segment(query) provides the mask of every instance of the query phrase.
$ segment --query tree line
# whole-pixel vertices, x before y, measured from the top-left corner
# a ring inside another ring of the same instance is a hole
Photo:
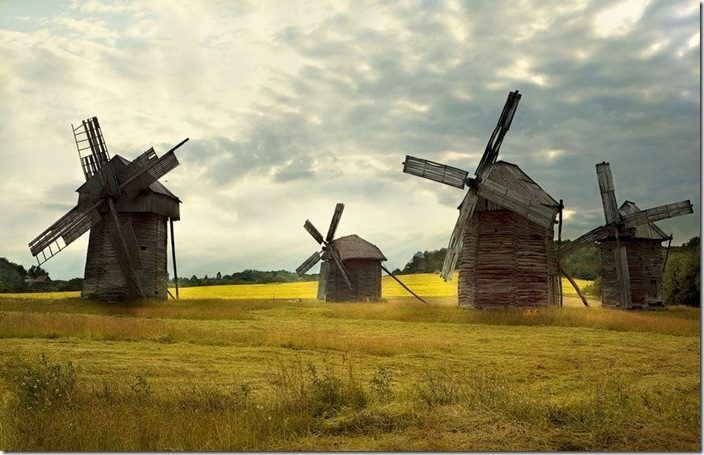
[[[670,247],[669,251],[663,246],[663,254],[667,260],[663,278],[663,289],[664,299],[667,304],[677,305],[700,306],[700,237],[694,237],[683,245]],[[83,278],[75,278],[68,280],[49,280],[40,284],[34,283],[34,279],[41,276],[48,276],[47,272],[37,265],[27,269],[4,258],[0,258],[0,292],[73,291],[79,291],[82,287]],[[218,272],[213,277],[206,275],[199,277],[194,275],[189,278],[179,278],[179,287],[233,284],[257,284],[314,281],[318,279],[318,274],[307,274],[300,276],[294,272],[285,270],[263,271],[248,269],[224,275]],[[562,260],[562,265],[569,274],[576,278],[596,281],[589,289],[597,294],[599,287],[600,256],[599,248],[595,243],[578,250]],[[416,253],[403,268],[394,270],[394,274],[437,273],[441,270],[447,248]],[[170,285],[175,284],[170,280]]]

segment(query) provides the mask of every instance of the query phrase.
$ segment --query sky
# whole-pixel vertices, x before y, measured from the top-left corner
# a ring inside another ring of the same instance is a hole
[[[83,179],[70,125],[92,116],[98,116],[110,152],[132,160],[152,145],[160,155],[187,136],[191,140],[176,152],[181,164],[160,180],[182,200],[181,220],[175,223],[179,274],[185,276],[235,272],[246,268],[292,270],[316,250],[316,243],[301,227],[307,218],[325,232],[337,202],[346,203],[337,235],[357,234],[381,248],[391,268],[402,267],[416,251],[446,247],[464,193],[458,189],[401,173],[406,153],[474,171],[509,92],[518,89],[523,96],[498,158],[517,164],[555,198],[565,201],[564,238],[574,238],[604,222],[594,164],[610,161],[619,204],[629,199],[644,208],[690,198],[695,214],[658,223],[679,245],[700,232],[700,61],[699,3],[691,0],[563,1],[291,1],[134,1],[0,1],[0,233],[0,255],[29,267],[34,261],[26,244],[74,205]],[[82,237],[44,265],[54,279],[82,276],[88,235]]]

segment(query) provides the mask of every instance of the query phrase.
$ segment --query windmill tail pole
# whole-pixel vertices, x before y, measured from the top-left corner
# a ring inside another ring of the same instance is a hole
[[[577,284],[569,274],[560,266],[560,271],[568,280],[573,287],[580,298],[585,307],[590,307],[590,306],[586,298],[580,289]]]
[[[189,141],[189,138],[186,138],[183,140],[166,152],[167,153],[174,151],[179,148],[183,145],[188,141]]]
[[[419,300],[425,304],[427,304],[427,302],[419,296],[416,294],[409,288],[398,278],[390,271],[383,265],[381,265],[381,268],[391,277],[396,281],[406,290],[415,297]]]

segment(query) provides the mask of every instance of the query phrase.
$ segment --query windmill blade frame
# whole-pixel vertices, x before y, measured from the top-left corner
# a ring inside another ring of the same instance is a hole
[[[601,239],[606,238],[609,234],[609,229],[605,226],[600,226],[593,229],[567,244],[561,246],[561,256],[564,258],[581,248]]]
[[[447,251],[444,260],[441,275],[445,281],[451,280],[463,243],[463,237],[468,221],[472,216],[476,206],[478,199],[474,189],[470,189],[465,196],[460,206],[460,212],[449,241]]]
[[[507,99],[503,108],[496,126],[491,135],[479,164],[475,172],[475,176],[481,179],[485,176],[489,168],[497,159],[504,137],[509,130],[516,112],[521,96],[517,89],[509,93]]]
[[[308,220],[306,220],[303,226],[316,241],[317,242],[322,245],[326,245],[324,239],[322,235],[312,223]]]
[[[325,242],[328,243],[332,241],[336,232],[338,226],[344,209],[344,203],[337,203],[331,221],[327,234],[325,238]]]
[[[615,187],[610,167],[610,163],[606,162],[596,163],[596,169],[597,177],[604,213],[606,224],[616,223],[620,221],[620,215],[618,211],[618,207],[615,194]]]
[[[28,244],[31,253],[38,261],[40,265],[47,261],[79,237],[102,219],[97,209],[103,202],[100,201],[87,208],[76,206],[60,218],[46,229]],[[63,244],[58,243],[59,238],[62,240]],[[45,254],[47,249],[50,255]],[[41,253],[42,258],[38,257]]]
[[[300,275],[304,274],[314,266],[321,260],[321,256],[319,252],[316,251],[297,268],[296,269],[296,274]]]
[[[693,207],[690,200],[686,200],[678,202],[663,205],[641,210],[632,214],[623,216],[622,219],[626,228],[634,228],[643,224],[652,223],[663,220],[693,213]]]
[[[534,201],[517,192],[489,180],[485,180],[476,184],[477,188],[476,191],[478,196],[495,203],[547,229],[551,227],[554,223],[554,219],[557,211]]]
[[[461,169],[424,159],[407,155],[403,164],[403,172],[419,177],[424,178],[451,186],[461,189],[465,188],[466,183],[469,173]]]

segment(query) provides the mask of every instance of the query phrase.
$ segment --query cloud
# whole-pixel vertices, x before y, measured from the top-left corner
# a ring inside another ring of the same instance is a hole
[[[566,201],[564,238],[573,238],[604,221],[593,165],[605,159],[612,163],[619,203],[628,198],[643,207],[690,198],[697,214],[662,223],[681,243],[699,232],[698,9],[686,1],[621,2],[613,5],[527,1],[498,8],[494,2],[334,2],[321,9],[316,2],[105,2],[93,0],[38,10],[30,4],[14,5],[0,20],[0,49],[4,64],[0,73],[0,167],[13,170],[0,183],[1,230],[6,238],[0,254],[29,265],[28,232],[39,232],[76,201],[73,191],[82,181],[69,124],[97,114],[111,153],[133,158],[152,145],[161,154],[184,137],[192,139],[177,152],[181,165],[163,178],[167,186],[183,200],[182,217],[176,228],[179,267],[185,275],[235,271],[244,268],[294,269],[316,247],[301,226],[306,218],[325,225],[337,201],[347,204],[340,233],[356,233],[381,247],[393,267],[401,266],[415,251],[445,246],[456,219],[463,192],[401,173],[401,162],[408,153],[474,172],[510,89],[524,94],[499,158],[515,162],[554,197]],[[56,278],[80,275],[86,240],[82,239],[46,264]]]

